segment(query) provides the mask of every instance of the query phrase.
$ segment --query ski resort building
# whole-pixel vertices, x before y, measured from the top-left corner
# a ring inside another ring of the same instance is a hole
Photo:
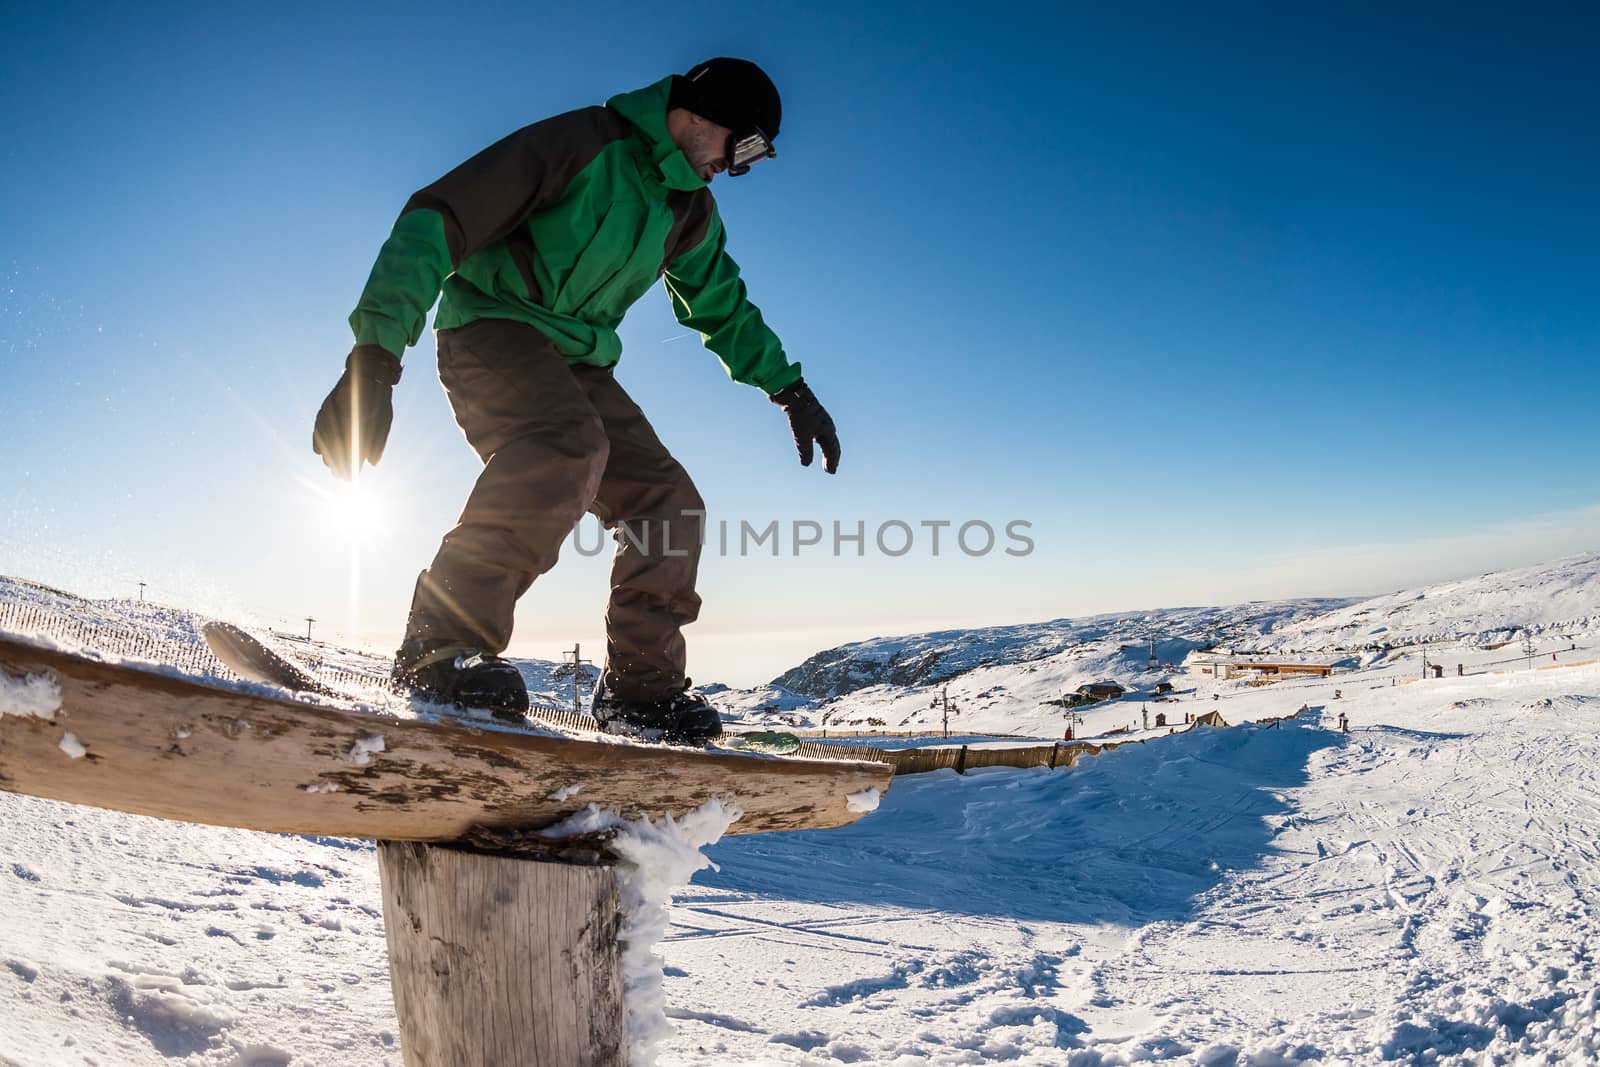
[[[1241,678],[1250,679],[1307,676],[1325,677],[1355,668],[1357,664],[1353,657],[1337,654],[1239,654],[1217,649],[1191,652],[1185,659],[1185,669],[1198,680],[1217,681]]]

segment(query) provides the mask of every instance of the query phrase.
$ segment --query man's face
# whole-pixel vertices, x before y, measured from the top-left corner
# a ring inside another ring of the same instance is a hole
[[[675,139],[678,146],[694,170],[701,178],[709,183],[715,176],[728,169],[728,161],[726,157],[727,146],[731,131],[727,128],[690,113],[689,120]]]

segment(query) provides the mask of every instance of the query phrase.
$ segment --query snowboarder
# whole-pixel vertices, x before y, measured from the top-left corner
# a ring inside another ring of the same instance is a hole
[[[593,711],[601,721],[693,743],[720,735],[720,719],[705,698],[688,687],[682,631],[700,612],[695,583],[704,525],[703,503],[692,482],[612,374],[622,349],[616,330],[628,308],[663,276],[678,321],[699,332],[734,380],[759,387],[785,412],[803,465],[820,445],[825,471],[835,473],[841,453],[833,422],[748,297],[708,185],[717,174],[741,175],[775,153],[782,103],[772,80],[749,60],[715,58],[638,90],[528,126],[489,147],[411,197],[385,243],[350,319],[356,341],[343,374],[316,417],[313,446],[336,476],[349,479],[384,453],[404,348],[418,341],[435,298],[439,374],[459,425],[484,466],[459,519],[419,578],[392,676],[397,687],[440,702],[526,711],[528,694],[518,668],[500,657],[511,637],[514,603],[554,563],[562,541],[587,511],[613,530],[616,544],[606,616],[607,656]]]

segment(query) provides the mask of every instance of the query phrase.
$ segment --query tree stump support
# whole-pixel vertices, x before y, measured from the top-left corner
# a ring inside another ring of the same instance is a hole
[[[392,988],[405,1067],[624,1067],[627,1061],[619,931],[621,921],[615,867],[601,849],[592,851],[586,863],[582,848],[562,858],[486,854],[453,846],[383,840],[378,847]]]

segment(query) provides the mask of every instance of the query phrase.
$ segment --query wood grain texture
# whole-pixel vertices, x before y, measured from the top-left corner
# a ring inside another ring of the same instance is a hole
[[[871,787],[887,790],[893,768],[872,763],[763,757],[485,729],[458,722],[424,722],[376,714],[356,707],[255,695],[135,667],[98,662],[0,635],[0,670],[13,677],[46,674],[60,686],[62,701],[53,721],[0,714],[0,790],[171,819],[268,831],[395,840],[453,841],[472,827],[531,828],[548,825],[593,803],[631,817],[684,814],[712,798],[731,798],[745,812],[729,833],[836,827],[861,817],[848,809],[847,795]],[[69,730],[88,752],[72,759],[59,745]],[[356,743],[378,738],[384,747],[362,761]],[[561,801],[549,795],[575,784],[582,789]]]
[[[405,1067],[621,1067],[625,1062],[619,904],[613,867],[520,861],[418,843],[380,842],[378,849],[392,984]]]

